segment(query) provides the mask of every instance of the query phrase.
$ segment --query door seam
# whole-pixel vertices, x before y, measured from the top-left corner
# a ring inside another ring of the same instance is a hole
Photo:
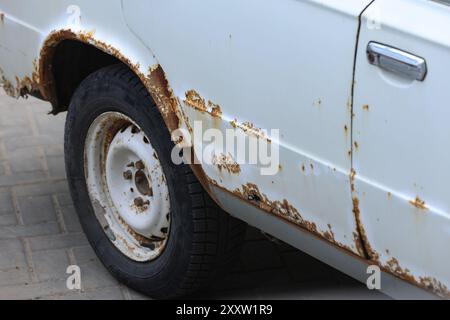
[[[356,72],[358,53],[362,23],[362,16],[366,11],[376,0],[372,0],[361,12],[358,17],[358,25],[355,44],[352,81],[351,89],[350,128],[350,143],[351,161],[350,184],[350,188],[353,206],[353,212],[355,220],[358,236],[359,247],[361,248],[361,254],[368,260],[372,260],[373,254],[369,243],[360,217],[359,200],[354,194],[355,192],[355,184],[356,172],[354,168],[354,150],[355,152],[354,143],[354,98],[355,90]]]

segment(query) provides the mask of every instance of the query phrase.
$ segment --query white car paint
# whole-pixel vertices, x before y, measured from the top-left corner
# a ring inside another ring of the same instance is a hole
[[[446,89],[446,80],[450,66],[449,52],[450,38],[442,31],[450,26],[450,7],[431,1],[383,0],[375,2],[363,15],[367,18],[375,12],[379,12],[381,27],[372,29],[362,28],[361,30],[356,68],[354,111],[354,139],[359,147],[354,152],[354,167],[356,174],[354,196],[359,199],[361,218],[375,259],[386,268],[397,270],[404,277],[415,277],[416,281],[431,287],[450,287],[450,252],[447,247],[450,236],[450,190],[446,184],[450,179],[450,154],[445,146],[449,143],[450,131],[448,122],[450,91]],[[428,74],[423,82],[406,80],[368,64],[365,50],[369,41],[377,41],[403,50],[424,58],[428,66]]]
[[[351,148],[350,132],[351,120],[350,108],[353,71],[353,59],[358,27],[358,15],[371,1],[332,1],[248,0],[243,6],[241,0],[214,0],[206,7],[201,0],[168,0],[163,2],[153,0],[149,1],[124,1],[124,15],[130,28],[152,49],[165,71],[175,95],[182,101],[189,90],[195,90],[202,97],[219,105],[223,113],[220,123],[184,104],[183,108],[191,123],[197,120],[206,122],[205,126],[224,130],[232,128],[232,120],[241,123],[250,122],[253,126],[267,130],[280,129],[280,141],[272,141],[279,144],[281,169],[276,176],[261,176],[259,166],[242,165],[240,175],[224,173],[214,166],[204,166],[205,173],[220,187],[232,192],[248,184],[254,184],[272,201],[287,201],[300,212],[302,219],[321,234],[333,234],[336,242],[359,254],[354,235],[357,231],[353,210],[350,187],[351,158],[348,153]],[[330,38],[330,23],[340,31]],[[197,145],[202,137],[193,136]],[[151,29],[166,32],[147,32]],[[149,23],[141,24],[145,18]]]
[[[276,176],[261,176],[258,166],[243,165],[238,175],[219,171],[216,166],[204,165],[205,180],[222,206],[232,214],[262,228],[361,280],[361,269],[349,268],[354,260],[364,265],[379,264],[388,272],[443,296],[449,295],[450,277],[448,269],[450,257],[444,251],[448,233],[448,198],[445,186],[447,155],[441,151],[448,135],[444,127],[446,93],[439,81],[445,80],[447,39],[440,29],[450,23],[449,7],[424,0],[358,0],[346,1],[324,0],[231,0],[191,1],[119,0],[45,0],[38,3],[25,0],[0,0],[0,78],[9,85],[8,93],[17,96],[34,86],[42,87],[41,54],[57,31],[70,30],[77,38],[123,59],[143,81],[160,64],[170,85],[186,128],[198,119],[207,127],[239,130],[249,123],[260,129],[281,129],[280,139],[271,142],[280,146],[281,168]],[[429,74],[424,83],[408,82],[369,65],[364,51],[369,41],[385,43],[424,57],[429,64]],[[204,99],[220,106],[222,114],[219,118],[192,108],[185,94],[193,89]],[[250,203],[262,216],[258,219],[246,209],[248,204],[244,186],[256,185],[264,203]],[[281,223],[271,221],[265,212],[287,203],[290,208]],[[417,196],[426,201],[427,210],[419,210],[410,203]],[[346,260],[322,248],[325,239],[336,252],[345,252]],[[297,240],[304,239],[305,229],[314,234],[307,248]],[[292,221],[300,227],[297,238],[292,234]],[[417,24],[417,17],[433,22],[425,26]],[[359,17],[370,4],[360,23]],[[73,4],[81,10],[75,10],[68,10]],[[197,145],[200,137],[193,136]]]

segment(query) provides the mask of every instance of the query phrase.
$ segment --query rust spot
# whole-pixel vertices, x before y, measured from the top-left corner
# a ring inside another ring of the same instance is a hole
[[[209,101],[208,104],[208,106],[211,110],[211,112],[210,112],[213,117],[221,118],[222,116],[222,112],[220,106],[217,104],[212,103],[214,102]]]
[[[302,164],[301,168],[304,173],[306,170],[305,164]]]
[[[222,154],[218,155],[214,155],[213,159],[212,160],[212,164],[218,168],[221,172],[224,170],[231,174],[239,174],[241,171],[240,165],[234,160],[231,154],[226,155]]]
[[[237,189],[232,193],[247,201],[249,201],[253,204],[259,207],[265,211],[285,218],[295,223],[299,223],[305,226],[309,230],[318,231],[314,224],[307,223],[303,220],[298,210],[289,204],[287,200],[277,201],[273,201],[269,200],[267,196],[259,191],[257,185],[249,183],[241,187],[243,189]]]
[[[350,177],[351,191],[354,192],[355,192],[355,185],[356,171],[352,168],[350,173]]]
[[[155,68],[149,70],[149,75],[143,79],[145,85],[149,91],[164,120],[164,121],[170,133],[171,132],[181,127],[181,119],[183,118],[179,108],[178,102],[174,95],[172,90],[169,85],[164,72],[160,65]]]
[[[124,179],[127,180],[132,180],[133,175],[131,170],[127,170],[129,171],[125,171],[123,174]]]
[[[144,165],[143,161],[139,160],[141,161],[136,162],[135,165],[136,169],[139,170],[143,170],[145,169],[145,165]]]
[[[3,23],[4,23],[5,15],[3,12],[0,12],[0,22]]]
[[[344,131],[347,136],[348,133],[348,127],[346,124],[344,127]]]
[[[406,281],[416,285],[425,289],[441,297],[446,298],[450,297],[450,292],[447,286],[442,283],[436,279],[429,277],[420,277],[417,279],[412,275],[409,269],[401,267],[398,260],[396,258],[392,258],[382,267],[387,271],[396,275],[400,278]]]
[[[137,213],[141,213],[145,212],[148,208],[150,204],[150,202],[148,201],[144,201],[144,199],[140,197],[134,199],[134,203],[132,207]]]
[[[33,70],[31,76],[26,76],[22,78],[22,79],[16,76],[14,80],[15,80],[15,84],[14,84],[6,78],[2,69],[0,69],[0,83],[3,87],[6,93],[10,96],[18,98],[19,97],[26,97],[30,93],[39,91],[39,78],[38,67],[35,59],[33,62]]]
[[[210,100],[206,104],[206,100],[200,96],[201,95],[194,90],[188,90],[185,95],[186,97],[184,101],[186,105],[187,105],[203,113],[209,113],[212,117],[221,118],[222,116],[222,111],[220,106]]]
[[[414,283],[415,281],[414,277],[411,275],[409,270],[407,269],[403,269],[396,258],[391,258],[386,264],[384,267],[390,272],[395,274],[401,278],[410,282]]]
[[[161,250],[163,247],[162,239],[152,236],[149,238],[143,236],[137,233],[120,217],[118,217],[118,220],[120,224],[122,224],[129,234],[141,245],[153,249],[151,250],[157,249]],[[129,241],[123,237],[119,235],[117,235],[117,237],[122,243],[126,245],[127,249],[131,252],[135,253],[136,246],[133,244],[129,243]]]
[[[357,151],[359,148],[359,144],[356,140],[354,143],[354,146]]]
[[[330,229],[323,234],[324,238],[331,242],[335,242],[335,236],[333,231],[332,230],[332,226],[329,224],[327,225],[328,227]]]
[[[187,105],[196,109],[199,111],[203,112],[207,112],[208,110],[205,100],[194,90],[190,90],[186,92],[186,98],[184,101]]]
[[[270,144],[271,140],[267,135],[265,131],[261,129],[256,127],[255,125],[249,122],[239,123],[237,119],[235,119],[230,122],[230,125],[235,129],[239,129],[246,133],[248,135],[267,140]]]
[[[415,199],[410,201],[410,205],[411,204],[418,209],[423,210],[428,210],[427,206],[426,208],[426,203],[417,196]]]
[[[430,277],[421,277],[419,280],[419,284],[423,287],[432,292],[433,292],[439,296],[448,298],[450,296],[450,292],[447,286],[435,279]]]
[[[369,111],[369,104],[368,106],[367,104],[363,106],[363,110],[368,111]]]
[[[16,91],[13,84],[6,78],[2,69],[0,67],[0,83],[6,93],[10,96],[14,96],[16,95]]]
[[[268,213],[275,215],[288,221],[330,242],[339,247],[351,252],[354,252],[351,248],[336,241],[334,233],[331,225],[328,225],[328,230],[323,232],[318,229],[316,223],[308,221],[302,217],[301,213],[286,200],[276,201],[271,200],[264,194],[260,191],[257,185],[249,183],[235,190],[232,194]],[[218,186],[217,182],[212,181],[210,182]]]
[[[314,106],[319,107],[322,105],[322,101],[323,100],[319,99],[313,103]]]

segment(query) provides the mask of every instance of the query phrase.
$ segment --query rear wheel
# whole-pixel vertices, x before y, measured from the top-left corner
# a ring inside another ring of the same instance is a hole
[[[127,285],[154,298],[174,298],[186,295],[207,285],[229,268],[238,255],[245,234],[245,224],[226,214],[210,198],[187,165],[176,165],[170,160],[173,144],[158,110],[138,78],[124,66],[118,65],[103,69],[88,77],[79,87],[72,100],[67,119],[65,137],[66,168],[70,187],[75,206],[85,233],[101,261],[112,274]]]

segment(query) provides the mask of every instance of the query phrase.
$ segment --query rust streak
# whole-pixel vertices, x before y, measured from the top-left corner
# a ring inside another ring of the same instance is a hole
[[[418,209],[423,210],[428,210],[427,206],[426,205],[425,201],[423,201],[418,195],[415,199],[410,201],[410,205],[411,204]]]
[[[359,205],[359,200],[356,196],[353,199],[353,212],[355,216],[356,224],[358,233],[355,237],[356,245],[361,251],[360,253],[368,259],[374,261],[379,261],[379,256],[377,252],[372,249],[369,243],[368,237],[363,226]]]

